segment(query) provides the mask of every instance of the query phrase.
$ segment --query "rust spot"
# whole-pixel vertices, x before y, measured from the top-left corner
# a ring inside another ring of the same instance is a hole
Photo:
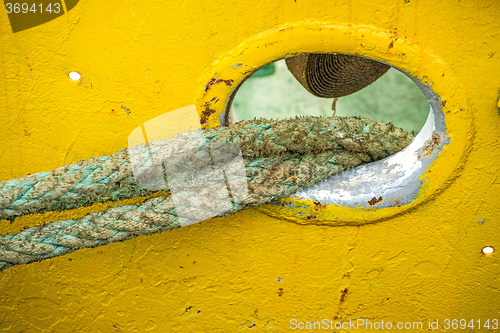
[[[243,72],[242,71],[242,75],[246,75],[254,72],[256,70],[252,68],[252,69],[247,70]]]
[[[419,160],[423,155],[428,156],[432,153],[434,149],[438,147],[440,145],[441,139],[440,135],[437,133],[433,133],[431,141],[424,147],[418,157]]]
[[[283,288],[279,288],[278,295],[278,296],[282,296],[284,292]]]
[[[378,199],[375,197],[374,197],[369,201],[368,202],[369,205],[372,206],[373,206],[378,203],[382,201],[383,199],[384,198],[380,196]]]
[[[307,215],[306,217],[308,220],[310,219],[314,219],[318,218],[314,215],[310,214],[311,215]]]
[[[393,41],[390,41],[392,42],[388,45],[388,49],[392,49],[393,47]]]
[[[207,92],[213,85],[223,83],[227,85],[227,86],[231,86],[233,84],[234,80],[230,79],[224,80],[225,79],[220,79],[212,78],[207,84],[205,87],[205,92]]]
[[[340,303],[343,303],[349,292],[349,289],[346,287],[345,289],[341,291],[341,294]]]
[[[345,289],[341,290],[341,295],[336,315],[334,315],[333,319],[339,319],[340,315],[340,314],[342,311],[342,305],[344,301],[345,301],[347,296],[349,292],[349,289],[346,287]]]
[[[445,107],[447,102],[446,100],[442,100],[441,103],[442,107]]]
[[[315,200],[314,203],[314,210],[317,211],[322,208],[325,208],[327,205],[318,200]]]
[[[215,84],[216,79],[214,78],[212,78],[207,84],[205,87],[204,91],[207,92],[213,84]]]
[[[258,309],[255,309],[254,314],[257,318],[258,315]]]
[[[207,106],[205,106],[205,109],[201,112],[200,121],[200,122],[202,125],[207,123],[209,117],[217,111],[213,109],[212,109]]]

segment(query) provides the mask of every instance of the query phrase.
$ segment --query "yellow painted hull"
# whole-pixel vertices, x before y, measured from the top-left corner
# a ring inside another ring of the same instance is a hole
[[[324,51],[357,54],[392,64],[431,86],[441,98],[450,142],[425,175],[426,183],[415,202],[407,206],[368,211],[329,206],[322,209],[321,226],[300,218],[285,209],[263,207],[154,235],[93,249],[84,249],[58,258],[12,268],[0,273],[0,328],[6,331],[81,332],[122,331],[232,332],[250,328],[287,332],[293,323],[326,320],[338,322],[367,318],[379,322],[422,322],[426,330],[429,321],[439,320],[439,331],[445,331],[445,319],[484,320],[497,318],[500,311],[499,253],[484,256],[480,250],[486,245],[500,250],[499,112],[500,62],[500,8],[495,0],[317,1],[183,1],[173,2],[132,1],[110,2],[89,0],[81,2],[67,14],[39,26],[12,34],[5,11],[0,13],[0,119],[0,180],[56,168],[81,159],[113,153],[127,146],[127,137],[134,128],[154,117],[186,105],[197,104],[200,109],[215,96],[221,98],[210,117],[213,126],[232,90],[248,73],[269,62],[295,53]],[[52,218],[73,218],[103,207],[97,206],[63,213],[51,213],[0,222],[0,234],[14,233]],[[206,86],[213,79],[234,80],[230,86],[224,83]],[[72,81],[67,74],[73,70],[81,74],[81,81]],[[332,227],[340,221],[349,221],[351,225]],[[356,332],[350,326],[340,332]]]

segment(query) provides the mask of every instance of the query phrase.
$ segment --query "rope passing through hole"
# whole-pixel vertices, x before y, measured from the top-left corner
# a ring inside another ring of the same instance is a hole
[[[403,149],[412,141],[413,135],[392,125],[358,117],[303,117],[285,120],[272,120],[258,119],[241,122],[231,126],[205,130],[201,133],[207,146],[220,142],[231,143],[239,147],[244,162],[248,195],[240,202],[232,202],[231,207],[216,216],[229,215],[247,208],[269,203],[291,195],[300,189],[314,184],[348,168],[382,159]],[[182,226],[181,220],[186,217],[178,215],[178,211],[190,211],[189,203],[174,203],[167,184],[162,196],[150,198],[138,205],[123,205],[92,213],[76,219],[55,221],[25,229],[18,233],[0,236],[0,271],[13,266],[42,260],[66,254],[82,248],[96,247]],[[44,172],[6,181],[0,183],[0,219],[9,219],[16,224],[16,218],[24,215],[78,208],[100,202],[116,201],[131,198],[150,195],[157,191],[140,188],[136,183],[130,160],[148,149],[146,145],[141,149],[124,149],[110,156],[102,156],[82,161],[48,172]],[[175,156],[186,155],[186,151],[181,151],[187,138],[180,135],[167,141],[159,142],[159,148],[175,146],[178,150]],[[208,195],[198,209],[211,210],[213,201]],[[180,176],[191,177],[197,166],[192,164],[187,170],[179,170]],[[215,188],[221,184],[212,184],[204,191],[211,193],[211,185]]]

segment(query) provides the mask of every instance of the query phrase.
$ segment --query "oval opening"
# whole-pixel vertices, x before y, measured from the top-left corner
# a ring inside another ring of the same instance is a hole
[[[334,98],[326,98],[316,97],[305,89],[287,68],[284,60],[278,60],[260,69],[247,79],[240,87],[234,97],[232,104],[232,111],[238,121],[259,118],[283,119],[298,116],[362,116],[382,122],[392,122],[395,126],[418,133],[426,122],[430,108],[429,102],[418,86],[405,74],[397,69],[392,67],[378,79],[366,87],[349,95],[340,97],[334,102]]]
[[[390,67],[386,73],[364,88],[351,94],[337,98],[321,98],[313,95],[296,78],[287,67],[284,60],[278,60],[263,67],[248,78],[238,87],[226,112],[229,116],[227,123],[256,118],[266,118],[281,119],[304,115],[327,116],[362,116],[385,123],[390,122],[406,131],[418,133],[412,143],[401,151],[382,160],[366,164],[344,171],[310,187],[297,192],[294,197],[349,207],[378,208],[406,205],[415,199],[425,179],[420,179],[448,139],[439,97],[427,86],[396,68]]]

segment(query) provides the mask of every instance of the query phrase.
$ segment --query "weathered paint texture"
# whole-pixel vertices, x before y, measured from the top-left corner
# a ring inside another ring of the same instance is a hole
[[[53,169],[78,160],[112,153],[126,147],[129,133],[139,125],[168,111],[196,103],[207,126],[214,126],[231,93],[248,74],[269,62],[299,52],[339,52],[363,55],[398,67],[426,84],[440,96],[450,142],[425,174],[426,182],[416,201],[409,206],[367,211],[311,204],[311,212],[324,210],[321,223],[272,207],[248,210],[227,217],[95,249],[85,249],[57,258],[13,268],[0,274],[0,328],[5,331],[84,332],[134,331],[229,332],[246,329],[288,331],[292,317],[300,321],[366,319],[395,322],[455,319],[500,319],[499,242],[500,153],[498,104],[500,92],[500,8],[495,0],[297,1],[131,1],[111,2],[88,0],[79,2],[70,12],[39,26],[12,34],[6,11],[0,10],[0,180]],[[101,209],[103,205],[58,214],[53,212],[0,223],[0,233],[16,232],[27,226],[43,223],[49,218],[69,218]],[[485,245],[497,249],[491,256],[480,253]],[[360,225],[331,227],[338,221],[349,221]],[[82,75],[77,82],[67,76],[72,70]]]

